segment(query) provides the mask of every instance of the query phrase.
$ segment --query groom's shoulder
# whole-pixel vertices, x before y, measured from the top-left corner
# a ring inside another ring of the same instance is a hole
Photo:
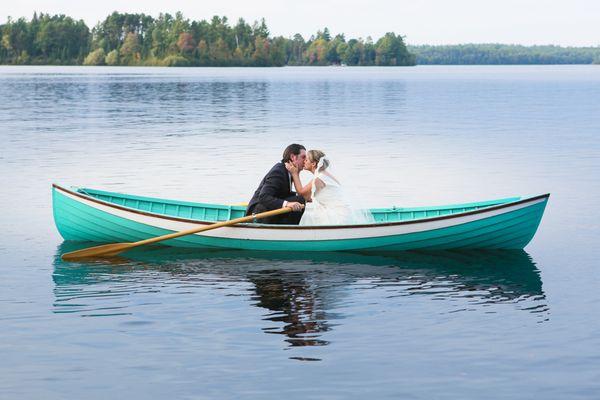
[[[284,164],[282,162],[278,162],[271,168],[268,174],[277,173],[282,173],[286,171],[287,171]]]

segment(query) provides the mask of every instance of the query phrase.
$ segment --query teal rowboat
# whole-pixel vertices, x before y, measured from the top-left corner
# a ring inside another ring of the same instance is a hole
[[[473,203],[444,206],[411,208],[376,208],[370,210],[376,222],[364,225],[320,226],[269,225],[252,223],[226,227],[177,238],[161,243],[168,246],[204,249],[229,249],[279,251],[345,251],[378,252],[411,250],[472,249],[522,249],[532,240],[540,222],[550,194],[526,198],[510,198]],[[105,243],[132,242],[244,216],[245,207],[180,201],[137,196],[91,189],[76,188],[68,189],[54,184],[52,190],[54,219],[59,232],[65,240]]]

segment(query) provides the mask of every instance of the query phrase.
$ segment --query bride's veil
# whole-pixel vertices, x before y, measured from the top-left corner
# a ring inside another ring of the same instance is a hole
[[[315,196],[319,186],[324,187],[331,186],[336,188],[336,196],[339,197],[338,201],[346,207],[352,216],[352,222],[357,224],[364,223],[370,223],[375,222],[373,217],[362,198],[359,192],[360,188],[356,188],[342,183],[336,171],[330,158],[325,155],[318,162],[314,175],[314,179],[311,191],[311,196],[318,207],[318,195],[315,201]],[[322,182],[318,186],[317,179]]]
[[[318,179],[322,181],[325,185],[330,184],[338,186],[341,188],[341,183],[337,180],[333,174],[331,166],[331,163],[326,155],[320,158],[314,174],[314,181],[312,187],[311,194],[313,198],[317,188],[316,180]]]

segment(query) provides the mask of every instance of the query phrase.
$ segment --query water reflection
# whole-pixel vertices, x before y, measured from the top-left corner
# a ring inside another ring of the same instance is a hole
[[[402,302],[402,296],[423,296],[425,300],[461,301],[444,312],[462,312],[507,303],[544,321],[548,312],[539,271],[530,256],[524,251],[502,251],[402,253],[377,256],[345,253],[279,253],[235,251],[202,252],[178,249],[158,248],[133,251],[125,258],[85,263],[63,263],[59,254],[84,247],[80,244],[63,243],[57,250],[53,273],[55,301],[55,312],[68,312],[84,315],[108,315],[134,313],[119,298],[142,292],[168,292],[170,287],[193,291],[209,288],[227,290],[227,295],[244,296],[254,306],[263,310],[263,319],[270,326],[262,327],[265,333],[283,335],[289,346],[322,346],[330,343],[324,337],[326,333],[341,323],[345,316],[344,310],[350,312],[359,305],[356,299],[357,293],[374,293],[376,307],[386,307],[385,302]]]
[[[248,279],[254,284],[256,293],[252,298],[257,306],[272,311],[265,316],[266,320],[283,324],[283,327],[275,326],[262,329],[267,333],[282,334],[287,337],[286,341],[292,346],[313,346],[328,345],[327,341],[319,339],[320,334],[327,331],[331,328],[326,312],[323,308],[318,291],[311,282],[310,278],[300,273],[287,273],[277,270],[267,270],[247,275]]]

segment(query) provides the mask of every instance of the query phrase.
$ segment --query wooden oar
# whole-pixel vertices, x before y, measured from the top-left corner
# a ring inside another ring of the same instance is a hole
[[[97,246],[63,254],[61,258],[65,261],[73,261],[84,258],[101,257],[109,257],[114,256],[124,251],[140,246],[201,232],[245,222],[251,221],[255,219],[268,217],[293,211],[291,207],[282,208],[253,215],[234,219],[192,229],[164,235],[135,242],[116,243]]]

